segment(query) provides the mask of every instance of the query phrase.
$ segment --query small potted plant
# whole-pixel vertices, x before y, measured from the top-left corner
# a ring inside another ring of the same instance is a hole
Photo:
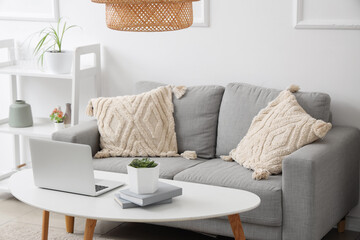
[[[134,159],[127,167],[128,174],[129,178],[130,190],[131,191],[138,194],[150,194],[156,192],[158,188],[159,170],[159,164],[155,162],[148,158],[144,158],[142,159]]]
[[[60,18],[58,22],[56,27],[51,25],[43,29],[39,33],[40,39],[36,46],[34,50],[34,55],[39,56],[39,60],[42,67],[45,60],[48,71],[59,74],[65,74],[71,72],[72,63],[73,59],[73,53],[70,51],[64,51],[62,47],[63,46],[64,36],[67,31],[72,28],[77,27],[76,25],[72,25],[68,26],[66,21],[62,22],[62,18]]]
[[[62,112],[60,107],[54,109],[50,116],[51,121],[53,122],[56,130],[57,131],[65,128],[64,123],[65,116],[64,116],[63,112]]]

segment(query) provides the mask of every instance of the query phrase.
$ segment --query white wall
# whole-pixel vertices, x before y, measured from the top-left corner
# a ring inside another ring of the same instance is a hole
[[[317,91],[329,93],[332,98],[333,123],[360,127],[360,68],[360,30],[295,30],[292,25],[293,15],[292,1],[287,0],[271,1],[249,0],[211,0],[211,28],[191,28],[183,31],[159,33],[132,33],[112,31],[106,28],[104,6],[85,1],[60,0],[61,15],[69,18],[71,23],[82,26],[83,30],[74,30],[64,44],[69,47],[79,44],[99,41],[103,47],[103,69],[104,95],[113,96],[131,93],[134,82],[141,80],[159,81],[174,84],[196,85],[203,84],[218,84],[225,85],[230,82],[245,82],[268,87],[283,89],[293,83],[300,85],[303,91]],[[71,98],[64,82],[58,81],[55,86],[47,80],[36,81],[28,80],[26,86],[25,99],[34,104],[42,101],[42,107],[34,110],[39,115],[47,116],[53,105],[62,104]],[[46,26],[42,23],[0,21],[0,38],[15,38],[20,42],[32,33]],[[352,214],[360,217],[360,208]],[[82,97],[82,106],[85,106],[87,99]],[[49,86],[52,90],[44,93]]]

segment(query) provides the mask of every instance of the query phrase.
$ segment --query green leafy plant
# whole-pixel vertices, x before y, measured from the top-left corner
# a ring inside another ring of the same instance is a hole
[[[128,165],[135,168],[153,168],[157,166],[158,164],[151,160],[152,159],[146,158],[142,158],[144,159],[135,159]]]
[[[39,32],[40,39],[36,46],[34,50],[34,54],[35,56],[39,56],[38,60],[42,63],[40,64],[43,65],[44,54],[49,51],[55,53],[61,53],[62,51],[63,39],[66,32],[70,29],[75,27],[79,27],[76,25],[70,25],[69,27],[66,21],[63,22],[61,17],[57,23],[56,29],[53,25],[51,25],[43,29]]]
[[[51,114],[50,117],[51,121],[55,122],[56,123],[62,123],[64,121],[65,117],[65,116],[61,110],[57,108],[55,108]]]

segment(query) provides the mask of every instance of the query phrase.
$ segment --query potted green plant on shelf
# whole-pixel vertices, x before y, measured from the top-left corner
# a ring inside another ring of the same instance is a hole
[[[73,59],[73,51],[63,51],[63,44],[65,33],[72,28],[77,27],[76,25],[72,25],[68,26],[67,22],[62,20],[62,18],[60,18],[57,23],[57,26],[55,27],[51,25],[43,29],[39,33],[40,39],[36,46],[34,50],[34,55],[39,57],[38,59],[42,67],[46,62],[46,69],[53,73],[60,74],[65,74],[71,72],[72,63]]]
[[[130,190],[131,191],[138,194],[150,194],[156,192],[158,188],[159,170],[159,164],[155,162],[148,158],[144,158],[142,159],[134,159],[127,167],[128,174],[129,178]]]
[[[65,128],[64,121],[65,117],[59,106],[57,109],[56,107],[50,115],[50,118],[51,120],[54,124],[56,131],[60,130]]]

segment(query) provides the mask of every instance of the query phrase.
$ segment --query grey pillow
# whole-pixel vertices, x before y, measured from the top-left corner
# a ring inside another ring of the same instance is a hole
[[[262,109],[266,107],[268,103],[276,98],[281,91],[252,85],[243,83],[229,83],[226,88],[221,105],[219,117],[216,154],[217,156],[226,155],[239,144],[240,140],[245,136],[251,124],[252,120],[258,113]],[[330,97],[328,94],[320,93],[298,92],[295,95],[298,102],[308,114],[317,119],[325,120],[327,123],[330,119]]]
[[[175,128],[177,137],[178,151],[181,153],[188,150],[197,152],[198,157],[209,159],[215,157],[218,116],[221,102],[224,91],[224,87],[220,86],[198,86],[188,87],[184,96],[180,100],[173,97],[174,109]],[[136,82],[136,92],[139,93],[145,92],[158,87],[166,85],[161,83],[151,82]]]

